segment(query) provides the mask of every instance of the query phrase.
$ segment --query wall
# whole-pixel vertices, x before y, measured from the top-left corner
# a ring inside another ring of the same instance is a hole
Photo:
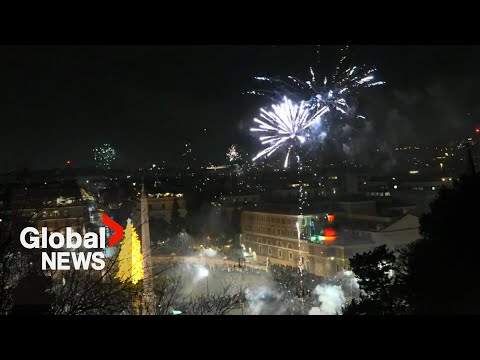
[[[179,198],[171,197],[161,197],[159,198],[148,198],[149,214],[150,218],[158,219],[162,219],[170,223],[172,213],[175,201],[175,199],[177,200],[179,215],[184,218],[187,214],[186,203],[185,199],[183,197]]]

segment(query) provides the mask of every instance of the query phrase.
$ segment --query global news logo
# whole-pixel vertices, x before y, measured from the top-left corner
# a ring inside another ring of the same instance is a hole
[[[72,231],[72,227],[66,227],[64,236],[61,232],[53,232],[49,234],[47,227],[42,227],[40,231],[34,227],[27,227],[23,229],[20,235],[20,241],[23,247],[27,249],[43,249],[41,262],[42,266],[42,270],[71,270],[72,266],[74,270],[87,270],[91,268],[95,270],[103,270],[105,266],[106,230],[107,226],[115,233],[109,237],[108,246],[112,247],[120,241],[123,237],[124,228],[104,213],[102,215],[102,221],[105,226],[99,228],[99,234],[92,232],[87,232],[82,236],[80,233]],[[79,249],[86,251],[74,251]]]

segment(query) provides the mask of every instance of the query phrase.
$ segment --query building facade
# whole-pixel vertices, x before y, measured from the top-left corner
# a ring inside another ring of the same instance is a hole
[[[338,234],[338,244],[343,246],[346,261],[354,255],[370,251],[379,246],[386,245],[390,250],[394,251],[402,248],[416,241],[420,238],[419,229],[419,220],[418,216],[411,214],[406,214],[402,216],[396,217],[374,216],[338,214],[342,227]]]
[[[149,214],[150,218],[155,219],[162,219],[170,224],[173,212],[178,210],[179,217],[185,218],[187,213],[186,202],[184,197],[182,193],[157,193],[155,194],[148,194],[147,198]]]
[[[45,226],[49,232],[59,232],[65,235],[66,227],[71,227],[73,231],[82,234],[86,233],[87,216],[88,214],[87,207],[80,201],[66,205],[46,206],[39,211],[35,209],[24,209],[23,212],[24,216],[31,218],[38,230]]]
[[[301,256],[303,257],[307,270],[319,276],[333,277],[339,272],[345,269],[345,261],[342,247],[335,245],[336,236],[334,215],[326,214],[320,214],[299,216],[294,214],[253,211],[243,211],[241,217],[242,236],[241,240],[246,252],[258,263],[266,263],[267,259],[273,264],[296,267]]]
[[[88,200],[83,197],[78,185],[74,182],[65,182],[61,183],[50,183],[19,185],[12,185],[10,189],[9,206],[8,213],[13,217],[21,216],[24,220],[32,223],[39,230],[43,227],[47,228],[49,232],[59,232],[64,234],[67,227],[71,227],[73,231],[84,234],[89,223]]]
[[[343,211],[334,214],[324,213],[300,216],[291,213],[252,211],[243,211],[241,215],[242,243],[247,256],[251,257],[255,262],[264,264],[268,260],[273,264],[295,267],[303,256],[308,271],[318,276],[329,278],[335,277],[338,273],[349,269],[349,259],[355,255],[371,251],[378,246],[385,245],[392,250],[398,250],[419,239],[419,217],[412,214],[406,214],[398,216],[383,216]]]

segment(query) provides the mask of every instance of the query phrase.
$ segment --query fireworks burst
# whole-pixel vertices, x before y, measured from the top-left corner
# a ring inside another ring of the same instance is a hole
[[[112,161],[113,162],[116,158],[116,152],[114,148],[110,145],[108,144],[104,144],[101,146],[97,147],[93,149],[94,157],[97,167],[107,170],[111,168]]]
[[[237,150],[235,145],[231,145],[229,148],[227,153],[226,153],[228,161],[233,162],[239,160],[241,157],[240,153]]]
[[[281,105],[272,105],[273,111],[267,111],[261,108],[261,120],[255,117],[254,122],[260,125],[255,128],[251,128],[251,132],[261,132],[266,134],[259,138],[263,145],[268,145],[265,149],[261,151],[254,157],[253,161],[264,156],[268,157],[281,147],[290,144],[285,161],[285,167],[288,167],[288,160],[293,144],[298,143],[303,144],[309,136],[309,128],[314,124],[320,121],[322,115],[329,111],[328,106],[317,110],[312,109],[312,107],[303,101],[299,104],[294,103],[285,96]]]
[[[306,133],[313,135],[314,129],[308,129],[314,124],[319,122],[319,118],[328,112],[340,113],[340,119],[345,115],[351,116],[353,112],[352,108],[347,101],[356,95],[363,89],[383,85],[384,81],[375,81],[375,69],[371,69],[364,66],[347,66],[347,55],[349,47],[347,46],[342,50],[340,59],[333,75],[329,77],[319,77],[320,59],[317,49],[317,70],[310,66],[310,75],[308,79],[304,80],[291,76],[284,78],[256,77],[257,80],[269,85],[266,90],[250,91],[249,94],[267,96],[277,103],[283,99],[283,103],[279,106],[273,105],[274,113],[262,110],[263,121],[255,118],[255,122],[260,123],[260,127],[250,130],[269,133],[259,138],[263,144],[269,146],[255,156],[254,161],[263,156],[269,156],[285,144],[289,144],[284,166],[288,168],[288,159],[294,145],[292,141],[299,141],[302,145],[306,139]],[[288,97],[302,103],[296,106]],[[324,139],[327,133],[322,133],[318,138]],[[358,115],[357,119],[365,119],[365,116]]]
[[[365,66],[353,66],[347,67],[346,64],[348,46],[342,49],[342,55],[334,73],[331,78],[319,76],[317,71],[312,67],[309,68],[310,77],[306,81],[289,75],[286,79],[265,77],[256,77],[257,80],[268,84],[273,88],[269,90],[249,91],[249,94],[265,96],[276,98],[280,93],[283,97],[286,93],[293,98],[299,97],[312,107],[317,110],[327,107],[331,110],[336,110],[343,114],[347,114],[350,108],[347,98],[358,94],[359,90],[385,84],[383,81],[375,81],[375,73],[376,69],[369,69]],[[317,61],[317,67],[321,67],[319,58]]]
[[[287,168],[293,146],[302,145],[314,133],[313,125],[321,122],[321,117],[330,111],[340,113],[340,119],[344,115],[352,115],[352,109],[346,100],[358,94],[360,90],[385,84],[383,81],[375,81],[375,69],[368,69],[364,66],[346,66],[348,46],[342,50],[341,58],[332,77],[319,77],[314,68],[310,67],[310,76],[308,80],[302,80],[289,75],[286,79],[279,78],[257,77],[255,79],[269,85],[270,90],[250,91],[249,94],[267,96],[276,103],[282,98],[280,105],[272,105],[273,111],[268,112],[261,108],[261,120],[255,118],[254,120],[259,126],[250,130],[254,132],[262,133],[259,139],[266,148],[260,151],[252,161],[264,156],[268,157],[282,147],[288,147],[283,167]],[[303,236],[300,232],[300,225],[303,218],[304,206],[308,206],[302,178],[303,167],[301,157],[297,155],[299,187],[299,218],[297,224],[300,283],[300,295],[302,302],[302,313],[305,298],[304,287],[305,262],[302,253],[302,240]],[[362,115],[357,118],[366,119]],[[299,102],[295,103],[289,97]],[[321,64],[318,58],[317,65]]]

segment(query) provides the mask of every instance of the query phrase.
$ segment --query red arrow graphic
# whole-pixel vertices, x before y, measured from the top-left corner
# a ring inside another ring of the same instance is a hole
[[[102,220],[104,224],[112,230],[114,231],[114,233],[109,239],[109,247],[111,247],[118,243],[123,237],[123,231],[124,231],[123,227],[108,216],[104,213],[102,213]]]

